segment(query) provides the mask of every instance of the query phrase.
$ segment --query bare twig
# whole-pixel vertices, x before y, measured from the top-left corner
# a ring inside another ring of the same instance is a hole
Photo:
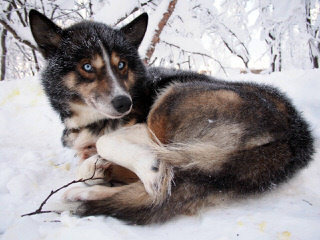
[[[18,16],[18,17],[20,20],[21,24],[25,27],[27,27],[27,24],[24,20],[19,10],[17,5],[16,5],[15,1],[12,1],[11,5],[17,10],[16,12]]]
[[[211,59],[219,64],[220,68],[222,69],[226,76],[227,76],[227,73],[225,69],[220,62],[221,61],[219,61],[215,58],[207,54],[193,51],[190,51],[183,49],[180,47],[174,44],[162,40],[161,42],[163,42],[165,44],[178,49],[182,51],[190,54],[197,55]]]
[[[223,39],[221,38],[224,44],[230,52],[238,57],[242,60],[244,64],[246,69],[248,69],[248,62],[249,62],[248,58],[244,58],[242,55],[237,53],[234,49],[230,47],[228,43]]]
[[[1,19],[0,18],[0,23],[2,24],[4,28],[8,30],[13,36],[14,38],[20,42],[25,44],[31,48],[37,51],[38,51],[37,47],[34,45],[29,41],[21,38],[15,30],[16,29],[13,29],[11,25],[8,24],[5,20]]]
[[[138,6],[137,8],[136,6],[131,12],[127,14],[123,17],[122,16],[119,20],[118,18],[117,22],[113,25],[116,26],[123,21],[129,16],[139,10]]]
[[[38,73],[40,70],[40,68],[38,60],[36,53],[36,51],[34,50],[32,50],[33,58],[34,58],[35,66]]]
[[[211,12],[207,9],[207,14],[211,16],[215,21],[219,21],[217,22],[224,27],[234,38],[236,38],[239,43],[243,48],[248,56],[249,54],[249,52],[246,46],[245,45],[233,31],[217,18],[215,18]]]
[[[126,19],[131,15],[137,11],[141,8],[147,5],[151,2],[152,4],[152,0],[150,0],[144,3],[141,3],[140,7],[136,7],[129,13],[117,20],[115,24],[113,25],[116,26],[120,23]]]
[[[95,161],[95,166],[93,174],[91,177],[84,179],[74,180],[71,182],[70,182],[55,190],[52,190],[50,193],[46,198],[41,204],[40,207],[36,210],[32,212],[25,214],[21,215],[21,217],[29,216],[38,214],[49,213],[56,212],[54,211],[43,211],[42,209],[49,199],[56,193],[65,188],[66,188],[71,185],[77,183],[85,182],[89,180],[94,180],[103,179],[105,178],[93,178],[95,174],[96,170],[96,164],[99,159],[97,159],[96,163]]]
[[[308,205],[312,206],[314,205],[310,202],[304,199],[302,201],[307,203]]]
[[[15,44],[23,55],[28,61],[31,61],[31,57],[26,53],[22,47],[24,46],[22,44],[21,46],[17,43],[15,43]]]

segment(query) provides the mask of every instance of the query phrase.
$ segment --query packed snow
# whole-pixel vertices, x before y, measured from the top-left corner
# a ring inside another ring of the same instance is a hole
[[[254,198],[240,200],[230,204],[207,209],[197,216],[181,216],[161,225],[141,226],[131,226],[111,217],[94,216],[82,218],[70,215],[67,210],[61,214],[52,213],[21,217],[21,215],[36,210],[51,191],[60,187],[74,179],[77,160],[72,150],[63,148],[60,142],[60,138],[63,127],[57,115],[50,107],[37,77],[20,80],[7,80],[0,83],[0,204],[0,236],[4,239],[75,239],[79,240],[84,239],[132,239],[215,239],[219,240],[236,239],[280,239],[305,239],[312,240],[320,239],[320,126],[320,70],[295,70],[267,75],[238,75],[227,78],[241,80],[246,79],[253,81],[272,84],[279,87],[282,91],[286,92],[303,114],[311,125],[316,141],[317,152],[314,156],[314,161],[289,182],[280,186],[276,190]],[[43,210],[54,210],[61,200],[63,190],[51,197]]]

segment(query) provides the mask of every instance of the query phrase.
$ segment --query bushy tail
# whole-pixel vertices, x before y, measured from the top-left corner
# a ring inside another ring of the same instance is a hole
[[[218,146],[214,142],[210,142],[196,141],[197,140],[187,143],[178,143],[170,144],[163,146],[155,146],[153,150],[155,151],[158,158],[160,162],[165,162],[170,165],[174,167],[178,167],[182,171],[187,171],[195,168],[203,172],[211,172],[214,170],[218,170],[236,149],[236,145]]]
[[[224,203],[232,197],[225,193],[208,191],[206,186],[200,186],[189,182],[188,179],[184,180],[176,179],[175,183],[172,187],[172,194],[162,202],[154,202],[150,196],[146,192],[142,183],[139,182],[127,185],[127,189],[107,199],[96,201],[89,201],[85,202],[77,209],[75,213],[81,216],[98,215],[102,215],[111,216],[124,221],[130,224],[144,225],[148,224],[161,223],[165,222],[179,215],[194,215],[201,209],[205,207]]]

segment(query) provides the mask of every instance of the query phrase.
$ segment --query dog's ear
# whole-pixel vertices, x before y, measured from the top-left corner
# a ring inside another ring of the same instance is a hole
[[[46,58],[50,57],[56,50],[61,39],[61,35],[62,29],[59,27],[44,15],[37,11],[32,9],[29,13],[29,19],[31,31],[34,38],[38,46],[40,51],[43,55]]]
[[[144,36],[147,28],[148,22],[148,17],[147,13],[143,13],[128,24],[120,29],[125,35],[128,40],[136,47],[138,48],[143,39]]]

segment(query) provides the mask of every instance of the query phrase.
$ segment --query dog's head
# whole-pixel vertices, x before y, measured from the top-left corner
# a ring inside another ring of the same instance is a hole
[[[42,14],[32,9],[29,14],[31,30],[34,38],[39,48],[47,63],[42,75],[43,84],[54,108],[62,114],[72,114],[73,109],[69,106],[63,106],[67,100],[76,109],[82,106],[87,109],[95,110],[99,116],[99,114],[112,119],[120,118],[129,113],[132,107],[131,88],[139,78],[143,77],[145,73],[145,69],[138,55],[137,50],[144,36],[147,26],[148,18],[147,14],[142,14],[130,23],[120,29],[114,29],[104,24],[88,21],[82,22],[63,29],[58,26]],[[62,116],[63,119],[69,116]]]

